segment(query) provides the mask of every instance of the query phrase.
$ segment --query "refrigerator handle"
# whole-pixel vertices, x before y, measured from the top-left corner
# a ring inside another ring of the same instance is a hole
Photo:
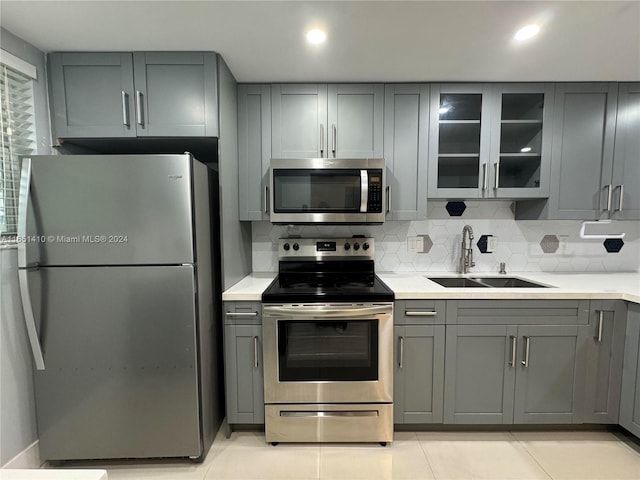
[[[17,242],[18,264],[18,268],[27,268],[26,249],[26,227],[27,221],[28,203],[30,195],[31,171],[31,158],[25,156],[22,161],[20,180],[20,186],[18,204],[17,234],[20,241]]]
[[[28,269],[18,269],[19,285],[25,322],[35,365],[37,370],[45,370],[44,358],[37,331],[31,301],[28,285]]]
[[[27,157],[22,160],[19,203],[18,208],[18,218],[17,233],[20,241],[18,243],[18,270],[19,286],[25,322],[35,364],[37,370],[44,370],[45,368],[43,355],[36,327],[28,284],[28,276],[26,252],[26,229],[28,205],[30,191],[31,175],[31,159]]]

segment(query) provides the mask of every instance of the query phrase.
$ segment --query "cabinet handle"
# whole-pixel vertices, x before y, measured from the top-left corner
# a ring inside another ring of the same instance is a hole
[[[258,312],[227,312],[224,314],[228,317],[253,317],[258,316]]]
[[[602,342],[603,328],[604,315],[604,311],[600,310],[597,310],[598,316],[598,324],[597,335],[593,338],[595,338],[596,342]]]
[[[500,166],[499,162],[495,162],[494,164],[495,170],[495,175],[494,188],[496,191],[499,187],[499,174]]]
[[[403,367],[404,347],[404,337],[400,335],[399,340],[399,360],[398,365],[401,370]]]
[[[433,317],[437,315],[437,311],[405,311],[405,316],[429,317]]]
[[[391,211],[391,186],[387,186],[386,189],[387,205],[386,209],[386,213],[390,213]]]
[[[332,124],[332,152],[334,157],[336,156],[337,144],[337,128],[335,124]]]
[[[264,203],[264,212],[265,214],[269,214],[269,187],[267,186],[265,186]]]
[[[618,207],[613,211],[620,212],[623,210],[623,204],[624,186],[621,184],[614,187],[619,190],[618,205]]]
[[[142,97],[143,95],[141,91],[136,91],[136,110],[137,124],[143,126],[144,126],[142,102]]]
[[[607,203],[606,208],[603,209],[603,211],[609,211],[611,210],[612,202],[612,186],[613,185],[609,184],[602,187],[607,189]]]
[[[253,337],[254,349],[254,367],[257,368],[258,368],[259,365],[258,360],[258,337],[256,336]]]
[[[488,167],[487,163],[483,163],[482,168],[483,166],[483,188],[482,186],[483,191],[486,191],[488,188]]]
[[[524,358],[521,363],[525,368],[529,366],[530,341],[530,337],[528,336],[523,336],[524,346],[525,347]]]
[[[323,157],[324,147],[324,125],[322,124],[320,124],[320,155],[321,159]]]
[[[511,359],[508,366],[515,367],[516,363],[517,349],[517,337],[512,335],[511,337],[510,335],[511,343]]]
[[[123,90],[121,93],[122,97],[122,105],[123,123],[126,127],[130,127],[130,123],[128,105],[128,100],[129,96],[128,93]]]

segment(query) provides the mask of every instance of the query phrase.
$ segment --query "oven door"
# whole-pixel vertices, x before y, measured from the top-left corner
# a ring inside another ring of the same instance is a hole
[[[264,362],[265,403],[360,403],[391,402],[393,397],[393,336],[392,303],[378,304],[356,304],[263,305]]]

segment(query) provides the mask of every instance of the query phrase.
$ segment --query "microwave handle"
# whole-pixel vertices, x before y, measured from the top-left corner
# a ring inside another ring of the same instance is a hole
[[[367,213],[368,196],[369,198],[368,191],[368,185],[369,183],[368,178],[368,174],[367,170],[360,170],[361,184],[361,196],[360,213]]]

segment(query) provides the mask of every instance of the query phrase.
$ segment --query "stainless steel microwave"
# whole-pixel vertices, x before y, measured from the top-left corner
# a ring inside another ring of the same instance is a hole
[[[314,223],[337,224],[345,223],[356,224],[380,224],[384,222],[387,202],[385,163],[384,159],[350,159],[314,158],[312,159],[272,159],[270,164],[269,199],[270,222],[277,224],[310,224]]]

